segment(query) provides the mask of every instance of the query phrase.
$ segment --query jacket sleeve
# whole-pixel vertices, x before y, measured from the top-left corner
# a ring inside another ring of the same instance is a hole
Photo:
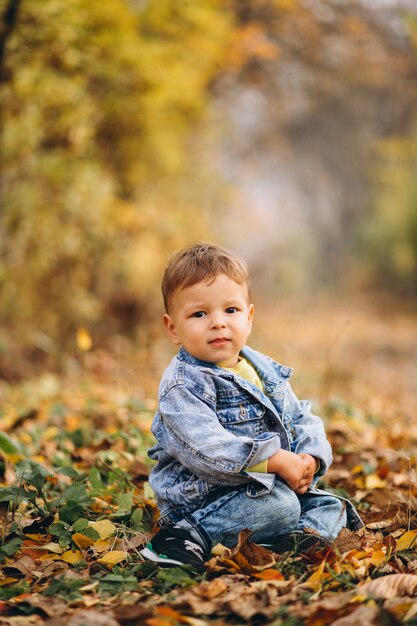
[[[254,437],[237,436],[225,429],[218,420],[213,400],[205,396],[209,394],[198,394],[184,383],[175,385],[161,398],[159,406],[160,426],[163,431],[164,450],[204,481],[223,485],[243,484],[253,480],[269,485],[273,477],[268,474],[251,474],[245,469],[272,456],[281,446],[279,436],[275,433],[263,433]]]
[[[299,401],[288,383],[288,389],[283,416],[285,425],[292,436],[291,450],[298,454],[303,453],[307,453],[319,459],[320,463],[319,471],[317,472],[316,479],[327,471],[332,462],[332,450],[325,433],[323,422],[320,417],[314,415],[311,411],[311,403],[303,400]]]

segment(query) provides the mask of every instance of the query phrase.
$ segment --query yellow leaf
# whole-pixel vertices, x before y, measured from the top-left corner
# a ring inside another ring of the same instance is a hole
[[[47,550],[56,554],[62,554],[63,551],[64,553],[64,548],[63,548],[57,543],[51,542],[38,547],[40,547],[43,550]]]
[[[304,585],[316,590],[320,589],[322,583],[332,576],[324,571],[326,563],[324,559],[321,564],[305,582]]]
[[[78,562],[82,560],[83,558],[81,552],[78,550],[68,550],[61,555],[60,560],[61,560],[70,564],[73,564]]]
[[[28,533],[24,536],[27,536],[25,537],[34,541],[37,541],[41,543],[44,538],[44,536],[37,534]]]
[[[376,550],[372,555],[370,561],[372,565],[377,566],[377,567],[381,565],[386,561],[387,557],[384,551],[382,550]]]
[[[115,534],[116,528],[114,524],[109,521],[110,520],[105,519],[100,521],[93,522],[89,522],[89,527],[93,528],[99,535],[102,540],[106,539]]]
[[[398,538],[396,547],[396,551],[408,550],[409,548],[417,549],[417,530],[412,530],[405,533]]]
[[[262,571],[254,574],[253,575],[254,577],[258,579],[265,580],[285,580],[284,575],[277,571],[278,570],[270,569],[266,569]]]
[[[9,577],[0,580],[0,586],[2,586],[10,584],[18,581],[20,579]]]
[[[89,332],[86,328],[80,328],[77,330],[76,341],[77,345],[80,350],[85,351],[89,351],[92,347],[92,340],[91,336]]]
[[[94,540],[87,536],[81,533],[74,533],[76,534],[72,535],[72,539],[76,545],[80,548],[87,548],[93,545],[94,544]]]
[[[366,475],[365,482],[366,489],[370,490],[375,489],[382,488],[386,487],[387,483],[383,480],[376,474],[371,474],[367,476]]]
[[[120,551],[114,550],[116,551],[111,551],[100,557],[97,561],[106,565],[112,566],[126,559],[128,555],[128,553],[124,551]]]
[[[97,553],[102,553],[107,551],[111,549],[112,543],[112,541],[99,539],[94,542],[94,551]]]
[[[60,560],[61,558],[60,554],[48,553],[40,556],[38,560],[43,562],[44,561],[49,561]]]

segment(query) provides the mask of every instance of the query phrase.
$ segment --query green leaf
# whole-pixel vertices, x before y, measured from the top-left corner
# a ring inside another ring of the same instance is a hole
[[[86,487],[84,483],[77,482],[71,485],[63,491],[63,499],[69,504],[72,502],[81,505],[87,505],[91,503],[91,498],[87,491]]]
[[[6,453],[6,454],[13,455],[13,454],[18,455],[22,454],[22,450],[19,444],[12,439],[9,435],[3,432],[0,432],[0,450]]]
[[[117,504],[119,508],[119,513],[123,512],[124,511],[128,512],[131,510],[133,503],[133,492],[128,492],[126,493],[121,493],[117,496],[116,501]]]
[[[22,539],[20,538],[14,538],[9,541],[9,542],[5,544],[0,547],[0,552],[6,555],[7,556],[11,556],[15,554],[20,547],[22,543]]]
[[[103,489],[103,483],[102,481],[100,472],[97,467],[92,467],[89,474],[89,480],[91,485],[95,490],[100,491]]]
[[[132,529],[138,529],[143,527],[143,509],[138,507],[133,512],[130,519]]]
[[[82,531],[78,531],[80,532],[85,536],[95,541],[101,538],[99,534],[95,529],[90,527],[86,527]]]
[[[62,548],[70,544],[72,536],[68,529],[68,525],[62,522],[58,522],[53,524],[49,527],[49,531],[53,536],[57,536],[59,539],[59,544]]]
[[[72,527],[74,532],[83,532],[88,526],[88,520],[85,518],[81,518],[79,519],[73,523]]]
[[[75,479],[79,479],[81,476],[80,474],[75,468],[71,467],[59,467],[61,468],[56,468],[56,472],[65,476]]]

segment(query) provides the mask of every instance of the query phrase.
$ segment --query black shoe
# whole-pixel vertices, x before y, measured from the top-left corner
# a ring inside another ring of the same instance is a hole
[[[310,533],[296,532],[292,532],[278,537],[276,541],[268,547],[273,551],[278,553],[291,552],[297,554],[314,550],[330,549],[331,543],[319,535],[317,535]]]
[[[147,560],[152,561],[163,567],[173,567],[187,564],[192,566],[198,571],[204,571],[204,562],[209,556],[201,546],[196,542],[189,532],[180,528],[170,527],[159,530],[145,548],[140,551],[141,555]]]

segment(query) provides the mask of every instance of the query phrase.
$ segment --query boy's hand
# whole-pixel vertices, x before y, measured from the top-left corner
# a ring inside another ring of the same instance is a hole
[[[277,474],[287,483],[289,487],[297,493],[305,493],[312,479],[307,483],[305,477],[308,471],[307,463],[301,456],[286,450],[281,449],[268,459],[268,464],[267,466],[268,472]]]
[[[300,453],[298,456],[303,460],[306,466],[306,470],[303,478],[300,482],[298,486],[295,490],[296,493],[302,495],[307,491],[311,484],[317,469],[317,460],[312,455],[304,453]]]

